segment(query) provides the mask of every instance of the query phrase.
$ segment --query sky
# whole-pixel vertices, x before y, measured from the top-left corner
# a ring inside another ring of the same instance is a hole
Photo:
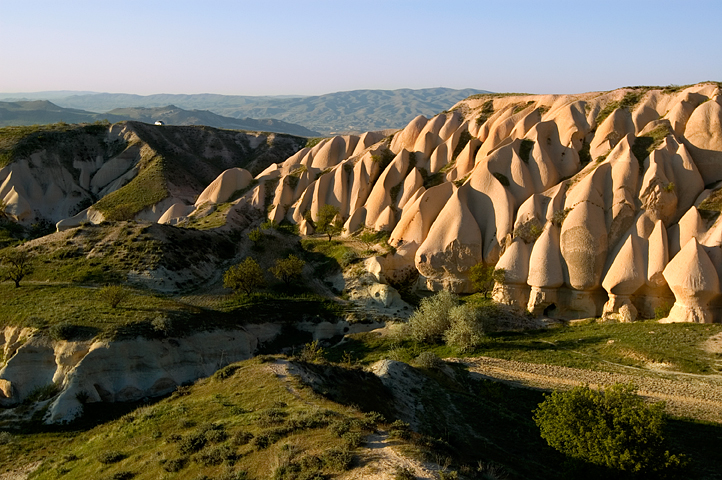
[[[578,93],[638,85],[679,85],[722,79],[719,26],[722,15],[722,1],[608,0],[585,1],[335,0],[196,1],[0,0],[0,93],[63,90],[142,94],[167,93],[210,93],[244,95],[316,95],[347,90],[445,87],[483,89],[497,92]]]

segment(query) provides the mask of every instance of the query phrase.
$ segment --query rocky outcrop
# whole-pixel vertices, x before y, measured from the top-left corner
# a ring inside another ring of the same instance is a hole
[[[102,402],[127,402],[168,394],[180,386],[210,375],[224,366],[253,356],[259,345],[272,340],[282,332],[282,324],[253,324],[243,329],[197,332],[181,337],[150,339],[142,337],[120,340],[55,341],[29,328],[8,327],[0,332],[0,345],[3,349],[4,361],[0,370],[0,407],[14,407],[39,390],[55,385],[59,393],[51,399],[45,421],[49,423],[68,422],[82,414],[84,404]],[[314,339],[326,339],[381,327],[380,323],[316,322],[304,321],[294,325],[297,330],[311,333]],[[371,295],[382,309],[410,309],[388,285],[378,285]]]

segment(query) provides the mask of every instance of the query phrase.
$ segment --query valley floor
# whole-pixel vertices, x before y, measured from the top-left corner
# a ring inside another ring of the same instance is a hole
[[[722,375],[700,375],[665,372],[652,372],[633,367],[619,366],[625,373],[616,373],[573,368],[544,364],[529,363],[486,357],[475,357],[456,360],[468,366],[469,371],[484,378],[503,382],[517,386],[546,390],[562,390],[585,384],[595,387],[609,386],[615,383],[632,383],[638,387],[638,393],[652,401],[664,401],[669,414],[673,416],[713,422],[722,423]]]

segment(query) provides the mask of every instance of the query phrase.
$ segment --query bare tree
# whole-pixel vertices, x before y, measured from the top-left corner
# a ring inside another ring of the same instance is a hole
[[[31,255],[27,251],[14,248],[5,253],[2,257],[1,262],[3,266],[3,271],[5,278],[14,282],[16,289],[20,286],[21,280],[31,273],[32,269],[31,261],[32,261]]]

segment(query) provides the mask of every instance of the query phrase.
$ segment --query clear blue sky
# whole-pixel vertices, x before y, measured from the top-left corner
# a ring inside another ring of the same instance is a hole
[[[214,93],[249,95],[318,94],[366,88],[380,89],[445,87],[540,93],[568,93],[613,89],[621,86],[683,84],[722,79],[722,54],[720,48],[722,1],[665,0],[587,1],[459,1],[366,0],[146,1],[0,0],[0,92],[26,92],[50,90],[82,90],[144,94],[161,93]]]

